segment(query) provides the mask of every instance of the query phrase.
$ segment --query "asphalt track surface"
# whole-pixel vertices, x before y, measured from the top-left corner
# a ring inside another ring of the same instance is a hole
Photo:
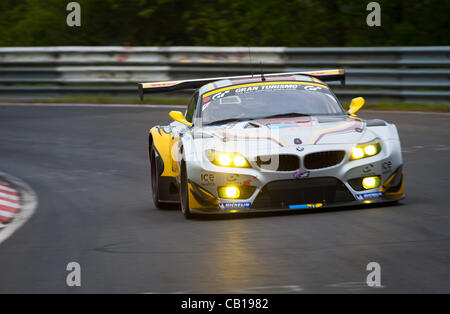
[[[58,107],[12,107],[0,107],[0,170],[22,179],[34,189],[39,198],[39,206],[34,215],[27,223],[0,246],[0,293],[160,293],[268,293],[284,292],[377,293],[450,292],[450,212],[449,199],[450,115],[373,112],[362,112],[361,117],[383,119],[397,123],[404,151],[407,198],[398,205],[277,215],[186,221],[179,210],[158,210],[154,208],[149,187],[149,169],[147,153],[147,131],[151,126],[168,122],[168,108],[80,108]],[[66,286],[66,265],[73,260],[81,265],[82,287],[72,288]],[[368,262],[379,262],[383,288],[370,288],[365,285]]]

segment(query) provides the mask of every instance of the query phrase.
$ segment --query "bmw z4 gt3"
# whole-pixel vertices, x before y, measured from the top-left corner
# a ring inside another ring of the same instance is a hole
[[[345,112],[340,103],[325,81],[344,80],[344,70],[286,73],[265,75],[150,83],[139,84],[139,94],[190,88],[196,88],[184,114],[178,111],[169,112],[173,122],[165,126],[154,126],[149,133],[149,153],[153,199],[157,208],[164,208],[173,203],[180,203],[183,214],[188,218],[194,213],[228,213],[275,210],[295,210],[397,201],[403,197],[404,190],[403,169],[400,141],[395,124],[380,120],[363,120],[354,114],[364,105],[364,99],[360,97],[352,100],[349,111]]]

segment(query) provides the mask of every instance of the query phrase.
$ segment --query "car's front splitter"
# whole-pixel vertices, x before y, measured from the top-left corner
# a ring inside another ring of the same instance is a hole
[[[324,204],[308,204],[292,205],[291,207],[279,208],[228,208],[224,209],[220,208],[203,208],[191,209],[191,212],[195,214],[227,214],[258,213],[281,212],[290,212],[309,211],[313,210],[318,211],[325,209],[348,207],[367,206],[375,204],[384,204],[396,202],[405,198],[403,194],[402,196],[396,199],[383,199],[371,200],[344,202]]]

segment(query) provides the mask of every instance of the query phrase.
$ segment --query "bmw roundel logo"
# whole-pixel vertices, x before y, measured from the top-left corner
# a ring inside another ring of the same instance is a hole
[[[296,150],[297,148],[297,151],[301,151],[300,152],[304,150],[304,147],[300,146],[297,146]]]

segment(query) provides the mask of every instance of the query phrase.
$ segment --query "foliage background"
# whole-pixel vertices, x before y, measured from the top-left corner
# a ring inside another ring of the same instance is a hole
[[[81,6],[81,27],[67,27],[66,22],[68,0],[0,0],[0,46],[110,45],[153,46],[188,45],[215,46],[368,46],[450,45],[449,24],[450,1],[434,0],[380,0],[382,27],[369,27],[366,23],[367,14],[366,7],[370,1],[350,0],[149,0],[78,0]]]

